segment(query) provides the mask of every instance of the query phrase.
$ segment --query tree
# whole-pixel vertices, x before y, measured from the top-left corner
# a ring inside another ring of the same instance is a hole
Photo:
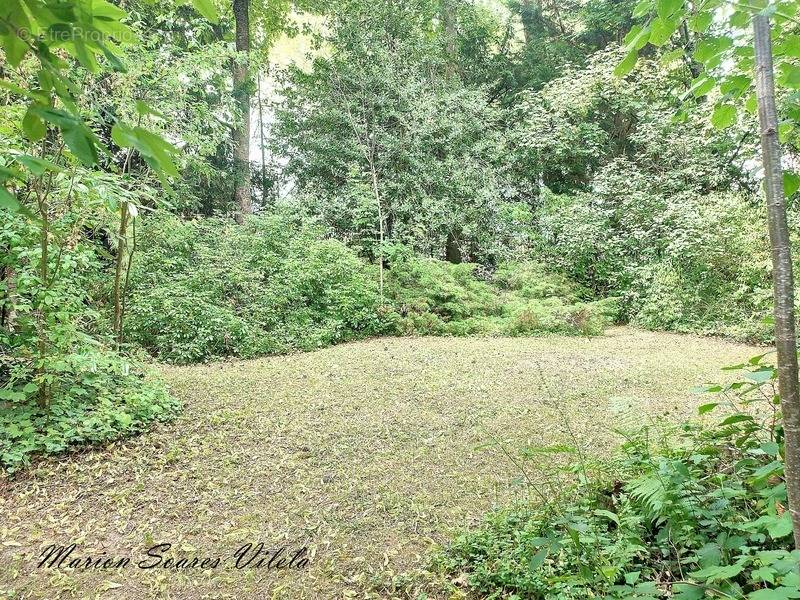
[[[336,234],[360,247],[365,255],[375,260],[381,252],[380,239],[407,244],[430,256],[449,257],[491,261],[500,215],[507,207],[496,179],[496,167],[502,155],[499,110],[487,104],[485,89],[466,89],[459,77],[449,77],[446,69],[447,49],[441,37],[431,35],[441,4],[382,2],[353,2],[333,17],[323,42],[330,52],[316,58],[310,72],[290,68],[282,94],[284,102],[277,114],[277,151],[288,158],[286,172],[294,178],[302,201],[311,212],[321,215]]]
[[[235,22],[235,39],[236,55],[233,61],[232,69],[236,115],[233,130],[233,170],[234,188],[233,193],[236,210],[236,220],[239,224],[243,223],[245,216],[252,213],[252,202],[250,184],[251,179],[250,174],[249,149],[250,145],[250,103],[252,92],[249,68],[250,36],[249,0],[233,0],[233,11]]]
[[[798,367],[794,304],[794,284],[791,255],[791,245],[786,216],[786,198],[784,192],[780,145],[778,139],[778,120],[775,99],[772,52],[769,18],[760,13],[753,18],[757,101],[761,134],[762,158],[764,169],[764,187],[766,199],[770,240],[772,251],[775,336],[780,395],[783,417],[786,448],[786,485],[794,531],[795,547],[800,548],[800,448],[800,393],[798,389]]]
[[[647,19],[643,24],[634,26],[625,38],[627,54],[615,71],[620,77],[632,71],[642,50],[649,44],[658,47],[665,45],[686,26],[700,35],[700,40],[688,50],[684,42],[674,51],[676,56],[686,56],[691,49],[691,58],[704,70],[692,83],[689,94],[701,98],[717,88],[720,94],[710,121],[720,130],[736,125],[739,103],[749,112],[758,109],[770,243],[772,252],[775,340],[778,353],[778,376],[785,435],[785,479],[796,547],[800,549],[800,406],[794,307],[794,296],[790,241],[786,217],[786,195],[795,192],[800,185],[800,178],[793,174],[784,174],[781,162],[773,60],[773,46],[769,17],[774,15],[777,26],[775,30],[779,77],[777,83],[790,90],[796,90],[800,69],[793,61],[800,53],[800,37],[793,33],[798,23],[794,17],[800,7],[796,0],[758,5],[721,2],[710,2],[695,10],[682,0],[641,0],[634,12],[634,17]],[[780,133],[789,138],[798,125],[797,98],[788,97],[786,110],[788,117]],[[754,35],[752,47],[742,50],[741,40],[751,23]],[[721,30],[708,33],[715,21],[725,25]],[[790,190],[785,189],[784,180],[792,186]]]
[[[57,377],[49,371],[52,346],[68,338],[56,332],[61,324],[54,308],[52,294],[60,276],[64,251],[88,215],[80,210],[75,183],[86,189],[84,181],[99,182],[105,174],[116,181],[116,193],[106,194],[101,201],[108,212],[118,212],[121,219],[114,286],[114,331],[117,342],[121,340],[123,305],[123,283],[122,270],[127,249],[124,241],[129,220],[136,216],[136,207],[118,173],[126,174],[134,153],[167,184],[166,176],[178,176],[173,160],[178,150],[163,138],[141,126],[141,116],[152,111],[144,102],[135,103],[140,118],[134,126],[104,113],[90,115],[80,100],[89,77],[100,83],[102,76],[126,71],[118,44],[134,38],[132,29],[123,22],[128,13],[103,0],[46,1],[33,4],[26,11],[13,4],[0,8],[0,37],[9,65],[15,69],[13,82],[3,80],[3,87],[29,101],[25,114],[16,125],[26,136],[9,164],[0,168],[0,207],[29,217],[38,229],[38,269],[30,310],[34,317],[36,356],[36,373],[33,384],[38,388],[39,408],[48,408],[51,400],[51,384]],[[125,165],[115,163],[111,142],[119,149],[126,149]],[[105,131],[111,139],[102,139],[97,130]],[[82,75],[77,65],[86,70]],[[206,11],[204,16],[215,17]]]

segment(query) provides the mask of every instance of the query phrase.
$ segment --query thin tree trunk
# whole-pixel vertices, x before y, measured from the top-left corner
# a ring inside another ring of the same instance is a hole
[[[128,292],[133,258],[137,248],[136,235],[136,221],[134,216],[132,222],[132,245],[127,258],[125,270],[125,277],[121,295],[122,299],[121,304],[120,323],[119,342],[121,345],[124,341],[124,321],[126,312]]]
[[[263,109],[261,81],[261,74],[259,71],[258,78],[258,85],[257,89],[258,97],[259,126],[260,132],[261,169],[262,204],[266,201],[266,178],[265,155],[264,132]]]
[[[10,332],[14,332],[16,317],[15,309],[16,301],[16,276],[15,272],[11,266],[6,266],[4,272],[4,277],[6,284],[5,300],[2,309],[2,325]]]
[[[384,258],[383,254],[385,233],[384,228],[384,219],[382,203],[379,190],[377,173],[372,152],[370,152],[370,157],[368,160],[370,168],[371,174],[373,193],[376,200],[379,225],[379,254],[378,258],[379,270],[379,291],[381,304],[384,304]]]
[[[457,60],[456,33],[455,18],[453,0],[440,0],[440,14],[443,25],[444,41],[446,56],[445,68],[447,78],[452,79],[456,74]]]
[[[124,258],[127,251],[127,226],[130,213],[129,212],[127,203],[121,203],[120,212],[120,223],[118,231],[118,244],[115,265],[115,272],[113,288],[114,312],[113,330],[116,343],[118,350],[122,342],[123,336],[122,332],[123,326],[122,276],[123,270]]]
[[[772,252],[775,331],[778,371],[778,380],[785,435],[785,479],[794,534],[795,547],[800,549],[800,471],[800,396],[798,390],[798,367],[794,307],[794,288],[789,231],[786,218],[786,203],[784,194],[780,147],[777,133],[778,123],[774,92],[773,66],[769,18],[758,14],[753,21],[755,40],[756,74],[756,89],[761,135],[762,155],[770,240]]]
[[[37,338],[38,364],[36,369],[37,377],[39,378],[38,405],[42,408],[48,407],[50,403],[50,389],[48,384],[45,380],[46,369],[45,364],[48,352],[46,305],[44,301],[44,295],[48,288],[49,268],[49,208],[46,195],[37,190],[39,212],[41,216],[40,235],[40,251],[39,274],[41,281],[42,296],[40,300],[36,315],[37,327]]]
[[[236,56],[232,67],[234,99],[237,111],[237,118],[233,132],[233,164],[234,186],[233,198],[236,209],[236,222],[242,224],[246,215],[252,213],[250,182],[249,148],[250,140],[250,105],[251,93],[249,75],[249,55],[250,43],[249,20],[249,0],[233,0],[233,10],[236,28]]]

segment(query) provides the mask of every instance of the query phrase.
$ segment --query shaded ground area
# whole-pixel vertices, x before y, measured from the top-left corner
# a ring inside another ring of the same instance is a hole
[[[350,344],[305,354],[183,368],[164,368],[165,377],[186,408],[178,421],[105,449],[44,462],[11,482],[0,482],[0,598],[137,598],[214,599],[407,597],[425,575],[430,547],[445,542],[452,531],[477,521],[486,510],[525,492],[516,482],[521,473],[497,446],[498,441],[514,455],[522,445],[559,443],[577,438],[591,453],[613,449],[612,427],[633,428],[658,415],[693,415],[700,400],[687,391],[694,385],[721,379],[719,368],[764,351],[725,341],[617,328],[600,338],[390,338]],[[232,568],[231,554],[244,543],[261,541],[271,548],[308,546],[311,562],[307,569]],[[131,566],[118,570],[35,569],[41,550],[51,543],[79,545],[71,557],[131,557]],[[215,569],[136,568],[149,546],[169,542],[173,547],[163,557],[220,557],[224,561]]]

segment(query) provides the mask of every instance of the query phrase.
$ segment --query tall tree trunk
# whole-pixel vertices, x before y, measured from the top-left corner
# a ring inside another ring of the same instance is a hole
[[[249,74],[249,55],[250,43],[249,20],[249,0],[233,0],[233,9],[236,33],[236,57],[232,66],[234,99],[237,112],[237,118],[233,132],[233,161],[234,189],[233,198],[236,208],[236,222],[242,224],[246,215],[252,213],[252,205],[250,183],[249,147],[250,143],[250,112],[251,88]]]
[[[40,250],[39,271],[41,291],[36,314],[37,351],[38,351],[36,372],[38,381],[38,406],[46,409],[50,404],[50,387],[45,379],[48,350],[48,319],[49,311],[43,299],[48,288],[49,270],[49,237],[50,233],[49,206],[46,192],[42,193],[37,187],[37,199],[41,221],[39,234],[40,238]]]
[[[127,252],[127,230],[128,220],[130,215],[127,203],[121,203],[120,210],[120,223],[118,231],[118,245],[115,266],[115,272],[113,288],[114,315],[113,328],[114,336],[118,350],[123,340],[123,314],[122,283],[123,266],[125,261],[125,256]]]
[[[265,150],[264,132],[263,105],[261,81],[261,74],[259,71],[258,76],[258,84],[257,88],[258,100],[258,109],[259,127],[260,141],[261,163],[261,180],[262,204],[266,202],[266,193],[267,189],[266,182],[266,173]]]
[[[796,341],[794,306],[794,288],[789,231],[787,221],[780,148],[777,131],[778,123],[774,92],[773,66],[769,18],[758,14],[753,21],[755,40],[756,74],[756,88],[761,136],[761,144],[770,241],[772,250],[775,335],[777,352],[778,380],[785,437],[785,480],[793,526],[795,547],[800,549],[800,472],[800,396],[798,392],[798,365]]]
[[[457,61],[455,10],[454,4],[455,0],[440,0],[440,15],[443,25],[444,43],[446,55],[445,71],[448,78],[452,78],[456,75]]]
[[[370,149],[367,156],[368,162],[370,169],[373,193],[376,201],[379,230],[379,254],[378,258],[379,270],[379,291],[381,304],[384,304],[384,262],[385,220],[381,197],[379,189],[378,178],[374,157],[374,151]]]
[[[521,0],[519,7],[525,41],[527,45],[531,44],[535,37],[537,27],[541,19],[541,8],[539,5],[539,0]]]

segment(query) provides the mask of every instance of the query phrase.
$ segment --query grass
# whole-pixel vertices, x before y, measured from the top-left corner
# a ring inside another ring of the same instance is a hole
[[[454,531],[476,522],[490,508],[526,493],[518,472],[498,443],[513,457],[523,445],[560,443],[576,438],[588,452],[606,453],[616,438],[610,427],[635,427],[662,414],[674,418],[693,416],[701,400],[687,392],[693,386],[720,378],[719,368],[759,353],[756,348],[715,339],[615,328],[602,337],[484,338],[386,338],[348,344],[310,353],[190,367],[164,367],[165,378],[186,407],[181,418],[139,437],[96,450],[40,462],[27,472],[0,485],[0,598],[107,598],[252,599],[415,598],[423,588],[430,597],[451,597],[427,571],[430,548],[446,542]],[[313,557],[307,571],[213,569],[205,571],[147,570],[36,570],[37,556],[48,543],[78,543],[76,554],[130,556],[136,563],[150,545],[171,541],[175,556],[226,556],[246,541],[310,547]]]

